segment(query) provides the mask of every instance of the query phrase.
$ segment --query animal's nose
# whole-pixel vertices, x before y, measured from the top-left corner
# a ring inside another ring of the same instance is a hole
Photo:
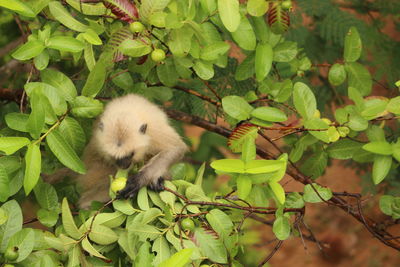
[[[120,158],[116,160],[116,164],[119,168],[126,169],[130,167],[132,161],[133,153],[131,155],[121,158]]]

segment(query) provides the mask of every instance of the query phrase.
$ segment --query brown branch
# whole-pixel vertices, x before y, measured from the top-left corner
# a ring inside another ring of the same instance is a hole
[[[221,106],[221,103],[216,101],[213,99],[207,96],[203,95],[198,92],[194,90],[190,89],[180,86],[174,86],[173,89],[176,89],[195,96],[212,104],[218,107],[219,106]]]
[[[258,266],[261,267],[271,259],[279,249],[283,243],[283,240],[279,240],[277,244],[271,252]]]

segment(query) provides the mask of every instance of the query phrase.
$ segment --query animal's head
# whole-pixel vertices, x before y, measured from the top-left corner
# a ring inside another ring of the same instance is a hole
[[[114,164],[119,168],[125,169],[130,167],[132,162],[137,162],[143,160],[145,156],[149,151],[150,138],[148,134],[148,124],[133,114],[127,114],[124,112],[118,112],[118,109],[108,107],[104,112],[96,124],[93,133],[99,150],[104,158],[108,161]]]

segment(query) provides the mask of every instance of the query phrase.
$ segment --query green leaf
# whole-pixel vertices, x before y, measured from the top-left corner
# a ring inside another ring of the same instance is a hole
[[[27,152],[25,156],[25,165],[24,186],[25,194],[28,195],[38,182],[41,170],[41,154],[39,144],[29,144]]]
[[[52,36],[48,41],[47,47],[61,51],[69,52],[73,52],[74,53],[79,52],[83,50],[85,46],[84,43],[72,37],[68,36]]]
[[[375,155],[373,166],[372,174],[372,178],[375,185],[380,184],[378,183],[382,182],[389,172],[392,164],[392,157],[390,156]]]
[[[147,189],[146,187],[142,187],[139,191],[137,196],[137,200],[138,206],[141,210],[149,210],[150,207],[149,204],[147,193]]]
[[[5,116],[5,121],[8,127],[14,130],[22,132],[28,132],[28,130],[26,126],[29,118],[29,115],[27,114],[12,112],[11,113],[7,113]]]
[[[276,237],[280,240],[286,240],[290,235],[290,223],[288,218],[284,216],[280,216],[275,219],[272,229]]]
[[[0,6],[11,10],[21,15],[28,17],[35,17],[35,13],[33,11],[29,6],[18,0],[0,0]]]
[[[4,210],[7,215],[8,218],[6,222],[1,225],[0,226],[0,252],[4,253],[6,249],[10,239],[13,235],[22,229],[23,217],[21,209],[17,201],[15,200],[10,200],[2,205],[0,209]]]
[[[244,162],[248,162],[255,159],[256,157],[256,149],[255,138],[251,136],[247,136],[244,140],[242,147],[242,151],[241,158]]]
[[[195,185],[187,187],[185,194],[187,198],[193,201],[210,201],[210,200],[205,194],[201,186],[199,185]]]
[[[272,46],[268,43],[259,43],[256,48],[255,59],[255,66],[256,80],[260,82],[266,78],[270,71],[271,70],[274,54]]]
[[[98,35],[93,29],[89,28],[82,34],[82,35],[87,42],[93,45],[102,45],[102,41]]]
[[[43,183],[38,183],[36,187],[34,189],[35,197],[39,204],[43,209],[50,210],[57,210],[58,208],[58,198],[57,193],[55,189],[52,185],[45,183],[41,182]]]
[[[301,167],[302,172],[307,175],[312,177],[310,178],[315,179],[322,175],[325,170],[327,166],[328,160],[328,155],[325,151],[321,150],[320,150],[316,152],[315,152],[305,161]]]
[[[0,137],[0,151],[3,151],[6,155],[10,155],[15,153],[17,151],[23,147],[27,146],[30,142],[31,141],[27,138],[23,137]]]
[[[307,119],[311,119],[317,109],[316,106],[316,100],[314,95],[310,88],[305,84],[301,82],[294,83],[293,100],[296,109],[303,118]]]
[[[34,230],[29,228],[24,228],[19,231],[12,236],[9,241],[8,246],[9,249],[13,249],[15,247],[19,248],[18,249],[18,258],[14,261],[12,262],[20,262],[27,258],[32,251],[34,247],[35,239]]]
[[[286,197],[285,196],[285,192],[283,188],[279,183],[274,181],[270,181],[268,184],[270,187],[275,196],[280,204],[284,204],[285,202]]]
[[[138,236],[140,241],[144,241],[148,239],[153,240],[157,239],[161,234],[161,233],[155,226],[141,223],[137,222],[133,222],[129,224],[128,228],[128,232],[134,234]]]
[[[397,96],[397,97],[390,99],[390,100],[387,106],[387,111],[388,111],[397,115],[399,115],[400,113],[400,96]]]
[[[135,258],[135,265],[133,266],[152,266],[152,263],[154,258],[154,254],[150,252],[150,248],[151,246],[150,242],[145,241],[142,245],[141,245]]]
[[[178,81],[178,74],[176,71],[174,63],[172,59],[169,58],[165,60],[164,64],[161,64],[157,66],[157,73],[158,77],[163,84],[170,87],[175,86]]]
[[[362,145],[361,143],[347,139],[343,139],[336,142],[329,146],[327,150],[329,157],[337,159],[345,160],[346,159],[351,159],[353,156],[358,150]]]
[[[237,96],[227,96],[222,99],[222,106],[225,112],[230,116],[240,121],[248,119],[250,116],[251,111],[252,112],[253,108],[244,98]]]
[[[240,22],[240,23],[236,31],[232,32],[232,36],[234,40],[242,49],[250,51],[254,50],[256,46],[256,37],[252,26],[246,16],[242,16]]]
[[[286,41],[276,45],[273,50],[274,60],[274,61],[279,62],[289,62],[293,60],[296,56],[298,52],[297,43],[297,42]]]
[[[59,160],[63,164],[67,167],[77,172],[82,174],[86,172],[85,166],[73,149],[65,139],[60,133],[58,129],[56,129],[49,133],[47,137],[46,136],[46,141],[50,149]]]
[[[246,57],[243,61],[236,69],[235,75],[235,79],[238,81],[242,81],[247,79],[253,76],[255,72],[255,53],[252,53]]]
[[[225,172],[244,173],[245,169],[244,168],[245,166],[243,161],[239,159],[221,159],[223,160],[219,160],[213,161],[210,165],[211,167],[219,171]]]
[[[363,108],[361,112],[361,115],[365,118],[369,120],[370,120],[377,117],[382,115],[384,112],[387,106],[388,102],[384,100],[380,99],[371,99],[364,102]]]
[[[42,224],[47,227],[52,227],[58,222],[59,216],[58,212],[53,210],[39,209],[37,213],[37,217],[41,224]]]
[[[140,16],[143,21],[147,22],[150,20],[151,16],[153,13],[163,11],[167,6],[170,1],[171,0],[155,0],[157,1],[151,0],[142,0],[141,3],[139,11]]]
[[[338,86],[342,84],[346,79],[346,72],[344,66],[341,64],[336,63],[332,65],[332,66],[329,70],[328,77],[329,83],[335,86]]]
[[[274,122],[282,122],[287,120],[288,119],[285,113],[280,110],[276,108],[270,107],[260,107],[255,109],[251,112],[251,116],[262,120]]]
[[[212,78],[214,75],[214,73],[213,64],[209,62],[201,60],[195,60],[195,62],[193,68],[195,72],[200,78],[204,80],[208,80]]]
[[[90,240],[100,245],[108,245],[114,243],[118,240],[118,235],[112,230],[108,227],[95,223],[94,223],[90,232],[89,235]]]
[[[349,121],[348,125],[351,130],[358,131],[363,131],[367,129],[368,127],[368,121],[359,115],[355,113],[351,114],[350,115]]]
[[[368,95],[371,93],[372,85],[372,78],[370,73],[366,67],[356,62],[345,63],[345,68],[347,72],[348,78],[348,86],[353,87],[358,89],[360,93],[364,96]]]
[[[65,117],[63,121],[61,123],[59,127],[59,130],[61,134],[65,137],[65,139],[74,150],[76,152],[79,154],[83,149],[86,143],[86,136],[84,131],[79,123],[74,119],[70,117]]]
[[[132,215],[133,214],[137,211],[140,211],[138,210],[133,208],[133,207],[130,200],[116,200],[113,202],[113,206],[115,210],[119,211],[124,214],[128,215]]]
[[[197,228],[194,232],[194,237],[197,241],[203,254],[212,261],[217,263],[221,263],[222,264],[227,263],[227,253],[225,248],[221,240],[219,239],[214,239],[213,235],[208,234],[201,228]]]
[[[35,67],[39,70],[44,70],[48,66],[50,58],[49,54],[46,49],[44,51],[34,58],[34,63]]]
[[[297,192],[292,192],[287,195],[285,203],[285,208],[303,208],[305,205],[305,203],[301,194]]]
[[[156,253],[156,256],[153,261],[153,266],[158,266],[164,261],[170,258],[170,251],[168,243],[166,239],[162,236],[159,236],[154,242],[152,247],[152,251]]]
[[[390,216],[393,214],[392,205],[394,201],[394,197],[390,195],[382,195],[379,201],[379,206],[382,212],[387,215]]]
[[[239,174],[236,181],[237,185],[237,189],[238,197],[243,200],[247,198],[247,197],[251,191],[252,187],[252,181],[250,177],[248,175],[244,174]]]
[[[354,102],[358,108],[362,109],[364,105],[364,99],[358,89],[357,89],[353,87],[349,87],[348,90],[348,95],[350,99],[354,101]]]
[[[328,188],[321,187],[320,185],[313,183],[311,187],[311,184],[307,184],[304,188],[304,192],[303,197],[304,201],[311,203],[317,203],[325,201],[323,200],[327,201],[332,198],[333,195],[331,190]]]
[[[58,90],[58,91],[66,101],[72,101],[77,95],[77,91],[74,84],[73,83],[70,78],[61,72],[53,69],[46,69],[42,71],[41,72],[41,78],[43,82],[49,84]]]
[[[376,142],[371,142],[367,144],[365,144],[362,148],[367,151],[377,154],[382,155],[388,155],[388,156],[393,154],[392,145],[385,141],[374,141]]]
[[[285,166],[285,162],[284,162],[280,160],[252,160],[246,163],[245,164],[245,173],[256,174],[263,173],[267,173],[274,172],[279,170]]]
[[[71,237],[77,240],[81,238],[82,234],[78,229],[75,223],[68,203],[67,198],[64,197],[62,203],[62,224],[66,233]]]
[[[247,10],[250,15],[258,17],[263,15],[268,11],[269,7],[269,3],[265,0],[248,0],[247,3]]]
[[[42,53],[45,48],[44,44],[41,41],[37,40],[31,40],[19,47],[16,51],[12,53],[12,57],[18,60],[28,60],[37,56]]]
[[[107,72],[106,71],[106,63],[102,60],[98,60],[94,67],[89,74],[89,75],[83,89],[82,90],[82,94],[83,96],[94,97],[100,92],[104,84],[106,77]]]
[[[80,32],[85,32],[88,28],[88,26],[83,24],[75,19],[70,13],[60,2],[53,1],[48,4],[50,12],[56,20],[57,20],[62,24],[68,28],[75,31]]]
[[[222,41],[212,42],[211,44],[204,47],[201,53],[200,58],[207,61],[217,60],[221,55],[223,55],[229,51],[230,47],[230,45]]]
[[[131,40],[133,39],[126,39],[119,45],[119,49],[122,53],[131,57],[140,57],[148,54],[152,51],[151,44],[139,39]]]
[[[173,54],[178,57],[182,57],[186,55],[190,50],[191,46],[191,42],[193,34],[193,30],[188,26],[186,24],[186,26],[176,29],[171,30],[169,37],[168,46]]]
[[[102,259],[108,260],[108,259],[98,252],[90,243],[87,237],[85,237],[82,241],[82,248],[91,255]]]
[[[0,167],[0,202],[4,202],[7,200],[10,195],[10,183],[8,175],[6,170],[1,164]],[[0,222],[2,221],[0,218]]]
[[[184,267],[190,262],[190,258],[193,253],[193,249],[191,248],[186,248],[181,250],[180,250],[174,254],[168,259],[167,260],[162,262],[158,267]],[[140,266],[146,266],[144,265],[137,265]]]
[[[86,3],[80,0],[66,0],[66,2],[79,12],[86,15],[98,16],[103,15],[107,13],[107,10],[103,3]]]
[[[222,236],[222,238],[227,238],[231,233],[234,227],[233,223],[230,217],[224,212],[219,209],[212,209],[206,216],[206,218],[209,223],[214,230]]]
[[[356,27],[351,27],[345,37],[344,48],[344,58],[346,62],[354,62],[358,60],[360,58],[362,50],[362,45],[360,36]]]
[[[77,96],[71,103],[71,113],[78,117],[89,118],[93,118],[98,116],[103,110],[103,104],[98,100],[83,96]]]
[[[235,32],[239,26],[241,19],[240,13],[239,10],[239,1],[237,0],[218,0],[218,9],[219,15],[223,24],[226,28],[227,30],[231,32]]]
[[[304,124],[305,128],[309,130],[308,132],[315,137],[320,140],[324,141],[325,143],[329,143],[330,141],[327,131],[327,130],[329,127],[329,126],[326,122],[321,119],[317,118],[313,118],[315,119],[308,120],[304,122]]]

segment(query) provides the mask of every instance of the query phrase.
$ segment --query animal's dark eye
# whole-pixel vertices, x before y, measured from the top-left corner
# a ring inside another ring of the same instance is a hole
[[[147,129],[147,124],[143,124],[140,128],[140,130],[139,128],[140,133],[145,134]]]
[[[104,126],[103,122],[99,122],[98,127],[100,130],[101,131],[103,131],[104,127]]]

